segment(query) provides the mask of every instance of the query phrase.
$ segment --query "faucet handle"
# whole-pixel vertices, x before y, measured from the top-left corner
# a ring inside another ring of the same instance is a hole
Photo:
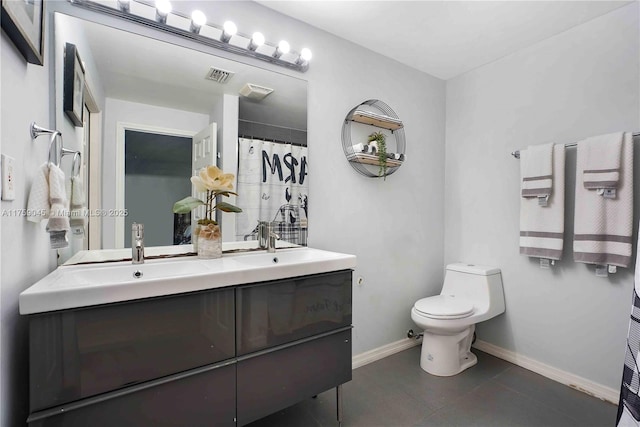
[[[132,240],[142,240],[144,237],[144,224],[134,222],[132,225]]]

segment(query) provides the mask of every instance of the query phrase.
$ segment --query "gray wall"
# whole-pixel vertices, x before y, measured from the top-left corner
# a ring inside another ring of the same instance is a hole
[[[547,142],[570,143],[590,136],[622,130],[640,131],[638,2],[636,2],[447,82],[447,121],[445,203],[445,262],[462,261],[495,265],[502,268],[506,301],[506,314],[478,326],[479,339],[617,390],[620,385],[633,284],[633,266],[607,279],[595,277],[593,267],[572,262],[573,196],[575,177],[575,149],[567,149],[567,203],[564,259],[551,270],[541,270],[535,261],[519,255],[519,162],[509,154],[513,150]],[[636,214],[639,210],[640,169],[636,160]],[[640,158],[640,145],[636,144],[636,159]]]
[[[45,224],[38,225],[28,222],[22,215],[2,216],[0,221],[1,258],[0,267],[0,323],[1,329],[0,352],[0,425],[10,427],[23,425],[27,415],[28,393],[28,355],[27,351],[28,327],[27,321],[18,314],[18,294],[54,269],[56,265],[55,251],[50,250],[48,234],[44,230]],[[29,133],[29,124],[34,121],[43,126],[49,126],[51,117],[49,107],[49,74],[50,61],[46,60],[44,67],[28,64],[3,32],[0,38],[1,105],[0,148],[3,154],[8,154],[15,159],[16,200],[12,201],[1,201],[2,210],[24,209],[33,178],[38,168],[48,159],[48,139],[44,136],[32,143]]]

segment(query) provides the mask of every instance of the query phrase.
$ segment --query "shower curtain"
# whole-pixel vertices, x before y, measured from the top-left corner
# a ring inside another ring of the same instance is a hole
[[[297,244],[306,245],[307,230],[308,184],[308,174],[307,147],[277,142],[273,142],[257,139],[239,138],[237,203],[244,211],[237,216],[236,225],[236,240],[255,240],[257,236],[257,221],[276,221],[277,231],[282,240]]]
[[[640,257],[637,249],[636,252],[636,267],[634,279],[634,288],[630,322],[629,326],[620,397],[616,426],[619,427],[640,427],[640,372],[639,372],[640,360]]]

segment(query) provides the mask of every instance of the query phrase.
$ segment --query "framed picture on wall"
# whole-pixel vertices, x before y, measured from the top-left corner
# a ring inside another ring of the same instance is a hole
[[[66,43],[64,55],[64,74],[63,107],[65,113],[77,128],[83,126],[83,122],[85,73],[79,54],[75,45],[70,43]]]
[[[1,26],[17,48],[29,63],[43,65],[44,39],[44,0],[14,1],[16,0],[1,0],[0,22]]]

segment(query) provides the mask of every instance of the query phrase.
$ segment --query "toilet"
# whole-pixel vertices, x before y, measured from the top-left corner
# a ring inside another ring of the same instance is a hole
[[[411,319],[424,331],[420,362],[421,369],[433,375],[440,376],[453,376],[476,364],[478,359],[470,350],[474,336],[475,324],[492,318],[504,312],[505,306],[501,273],[499,268],[460,263],[447,265],[442,291],[439,295],[421,299],[416,302],[411,311]]]

